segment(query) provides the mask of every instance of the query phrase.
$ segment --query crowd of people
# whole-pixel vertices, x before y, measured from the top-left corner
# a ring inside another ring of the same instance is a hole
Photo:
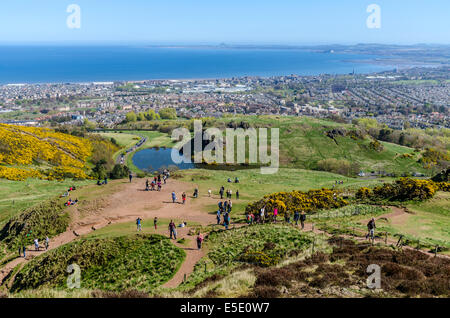
[[[147,178],[145,185],[145,190],[148,191],[161,191],[162,189],[162,185],[167,183],[167,179],[170,177],[170,173],[166,168],[161,176],[161,173],[154,177],[152,181],[150,182]],[[130,183],[132,178],[131,176],[130,181]]]
[[[278,208],[275,207],[271,213],[267,211],[266,206],[263,206],[258,213],[246,213],[246,220],[249,225],[256,224],[261,224],[270,222],[277,223],[278,217]],[[305,211],[300,211],[296,210],[293,214],[293,221],[297,227],[300,221],[301,228],[304,229],[304,223],[306,220],[306,215]],[[284,221],[289,224],[291,224],[291,218],[292,214],[289,210],[284,213]]]

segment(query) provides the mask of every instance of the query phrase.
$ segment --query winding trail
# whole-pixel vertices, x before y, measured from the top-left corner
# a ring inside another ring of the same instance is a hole
[[[188,239],[188,244],[180,244],[173,240],[175,245],[185,250],[186,257],[180,268],[170,281],[165,283],[162,287],[172,288],[177,286],[193,272],[195,264],[206,254],[205,248],[197,250],[195,236],[188,236],[191,221],[203,226],[210,224],[215,224],[215,214],[205,213],[205,206],[216,205],[220,197],[216,194],[210,196],[200,193],[200,198],[194,199],[189,196],[193,191],[195,184],[187,183],[170,178],[160,191],[144,191],[145,179],[135,180],[131,183],[121,180],[116,182],[121,183],[121,189],[105,198],[109,203],[104,208],[81,215],[76,206],[69,207],[69,212],[72,216],[72,220],[68,230],[50,240],[49,251],[81,238],[95,230],[117,223],[134,222],[138,216],[144,220],[150,220],[156,217],[163,219],[171,219],[188,222],[188,226],[184,228],[177,228],[178,239],[184,238]],[[15,277],[7,277],[17,265],[24,265],[38,255],[46,252],[44,250],[34,251],[34,247],[28,247],[26,258],[18,257],[5,264],[0,270],[0,287],[7,281],[9,286]],[[403,209],[391,206],[392,212],[380,216],[376,219],[386,218],[390,221],[403,217],[409,214]],[[189,195],[186,204],[172,203],[171,198],[172,190],[180,198],[183,191]],[[360,241],[365,241],[364,237],[345,235],[339,235],[343,237],[350,238]],[[305,223],[305,231],[313,231],[313,223]],[[168,228],[160,228],[157,233],[168,235]],[[324,233],[330,236],[332,235],[314,227],[314,233]],[[389,238],[388,244],[396,244],[396,240]],[[424,251],[420,251],[428,255],[435,255]],[[369,220],[361,220],[364,225]],[[444,255],[438,255],[442,257],[449,257]]]
[[[144,191],[146,181],[137,179],[130,183],[120,180],[122,184],[122,189],[106,198],[109,203],[105,208],[81,216],[75,205],[68,208],[72,218],[68,230],[51,239],[49,250],[53,249],[81,238],[94,231],[112,224],[130,222],[134,222],[138,217],[149,220],[155,218],[188,221],[188,228],[177,228],[179,239],[187,236],[190,221],[203,226],[215,223],[215,216],[203,211],[205,205],[217,203],[219,196],[215,195],[209,197],[205,195],[195,199],[191,198],[188,194],[193,192],[195,185],[172,179],[168,180],[161,191]],[[204,254],[204,250],[197,251],[195,236],[189,236],[190,246],[185,246],[174,242],[174,244],[184,249],[186,253],[186,258],[180,269],[172,279],[166,283],[167,287],[174,287],[181,283],[185,274],[189,275],[193,270],[195,264]],[[18,257],[4,265],[0,270],[0,286],[2,286],[11,271],[19,264],[26,264],[35,257],[45,252],[46,250],[34,251],[34,245],[27,247],[26,258]],[[176,191],[177,197],[181,197],[181,192],[186,192],[188,196],[186,204],[172,203],[171,198],[172,191]],[[168,228],[158,230],[162,234],[168,234]]]

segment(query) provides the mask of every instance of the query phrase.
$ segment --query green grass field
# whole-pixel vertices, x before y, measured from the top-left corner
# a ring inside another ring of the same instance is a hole
[[[135,234],[137,230],[135,222],[127,222],[114,224],[108,226],[89,233],[86,237],[103,239],[104,238],[112,238],[126,235],[130,235]],[[168,233],[168,226],[171,219],[165,219],[159,218],[157,225],[158,229],[155,231],[154,226],[153,219],[143,220],[142,223],[142,231],[139,233],[146,234],[153,234]],[[177,225],[184,221],[179,219],[172,219]],[[188,226],[195,226],[199,223],[192,222],[188,222]]]
[[[222,185],[227,189],[232,189],[233,213],[243,214],[248,203],[261,199],[265,195],[275,192],[296,190],[307,191],[313,189],[328,188],[332,188],[336,180],[340,180],[344,181],[344,185],[337,185],[335,189],[356,189],[365,186],[380,184],[381,181],[388,182],[392,179],[387,178],[379,179],[372,179],[350,178],[335,174],[326,172],[298,169],[280,168],[278,173],[270,175],[261,174],[259,169],[246,169],[235,171],[211,170],[199,169],[179,171],[180,180],[192,183],[192,192],[197,185],[200,197],[208,195],[208,189],[211,189],[214,197],[220,199],[219,190]],[[205,211],[212,212],[218,210],[216,205],[205,206]],[[227,183],[229,177],[233,182],[235,177],[239,177],[240,183]],[[239,190],[240,196],[239,200],[236,199],[236,190]]]
[[[0,179],[0,227],[13,216],[18,214],[25,209],[38,203],[63,194],[69,187],[74,185],[78,187],[94,183],[91,181],[87,180],[81,181],[77,181],[67,180],[62,182],[56,181],[50,181],[35,179],[29,179],[25,181],[11,181],[3,179]]]
[[[434,198],[428,201],[407,204],[407,208],[413,213],[404,218],[402,222],[392,223],[380,223],[379,227],[380,231],[386,231],[395,234],[404,234],[411,240],[421,240],[422,244],[439,245],[450,249],[450,193],[446,192],[438,192]]]
[[[125,150],[130,148],[140,141],[138,136],[134,134],[122,133],[117,133],[109,132],[107,133],[99,133],[102,137],[107,138],[109,139],[114,138],[121,148],[120,150],[115,153],[114,152],[113,158],[114,160]]]

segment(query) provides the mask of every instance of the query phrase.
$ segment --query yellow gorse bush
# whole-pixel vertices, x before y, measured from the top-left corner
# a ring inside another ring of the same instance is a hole
[[[0,167],[2,168],[0,177],[12,180],[23,180],[30,177],[37,177],[49,179],[61,179],[65,176],[71,176],[82,179],[87,178],[85,171],[87,168],[86,163],[88,159],[92,154],[92,143],[87,139],[57,132],[53,130],[45,128],[26,127],[4,124],[0,124]],[[14,165],[24,166],[43,163],[55,167],[46,172],[33,169],[26,170],[21,168],[9,167],[3,167]],[[44,177],[46,173],[49,177]]]
[[[333,190],[323,188],[319,190],[311,190],[307,192],[298,191],[286,192],[279,192],[267,195],[260,200],[250,204],[246,208],[246,213],[258,213],[263,206],[267,212],[272,213],[276,207],[281,215],[287,211],[291,213],[297,211],[314,212],[321,209],[327,209],[338,208],[349,204],[347,201],[337,195],[336,191],[331,191]]]
[[[0,166],[0,178],[3,178],[14,181],[20,181],[24,180],[28,178],[43,178],[42,174],[38,171],[34,169],[30,169],[30,170],[15,168]]]

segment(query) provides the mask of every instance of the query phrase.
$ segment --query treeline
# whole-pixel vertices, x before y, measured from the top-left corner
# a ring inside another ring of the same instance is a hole
[[[157,114],[153,109],[151,109],[146,112],[135,113],[133,111],[126,114],[126,117],[124,123],[127,123],[139,121],[150,121],[164,119],[173,119],[171,120],[177,119],[177,114],[175,109],[173,108],[163,108],[162,110],[161,108]]]
[[[436,148],[440,150],[450,150],[450,129],[443,128],[441,129],[427,129],[423,130],[415,129],[410,129],[408,124],[405,124],[405,130],[396,130],[389,128],[384,124],[380,124],[374,118],[360,118],[352,121],[352,123],[356,125],[361,129],[362,129],[375,139],[382,141],[389,142],[413,148],[424,149],[430,147]]]

